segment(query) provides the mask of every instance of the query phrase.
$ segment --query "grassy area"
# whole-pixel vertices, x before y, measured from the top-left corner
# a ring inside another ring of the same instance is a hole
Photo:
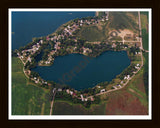
[[[12,115],[39,115],[43,114],[45,115],[49,114],[49,111],[50,105],[48,92],[42,89],[37,87],[30,84],[29,83],[28,79],[25,76],[22,69],[23,68],[23,64],[21,63],[20,59],[13,57],[12,60]]]
[[[137,32],[138,28],[138,24],[132,20],[132,18],[128,16],[128,13],[124,12],[110,12],[110,16],[109,19],[111,20],[110,23],[110,28],[113,28],[118,30],[121,29],[129,29],[135,31],[133,32]],[[129,14],[133,15],[137,15],[138,14],[132,13]]]
[[[149,36],[147,31],[145,30],[147,29],[142,29],[142,38],[143,48],[146,50],[150,49],[149,48],[149,41],[148,43],[149,39]]]
[[[103,24],[99,23],[98,25],[82,26],[82,27],[78,33],[75,35],[77,36],[91,42],[98,41],[102,41],[107,39],[109,35],[109,32],[113,30],[125,29],[129,29],[136,33],[138,32],[138,24],[136,22],[138,14],[139,13],[134,13],[130,12],[126,13],[127,12],[110,12],[109,15],[109,20],[102,23]],[[121,37],[115,37],[117,38],[113,40],[118,40],[116,41],[122,40]],[[127,15],[129,14],[130,16]]]
[[[71,102],[65,101],[60,101],[59,100],[55,101],[55,102],[53,110],[53,115],[105,115],[105,104],[106,104],[105,102],[100,104],[101,105],[90,105],[92,106],[88,109],[83,107],[82,105],[78,104],[72,104]]]
[[[141,17],[142,31],[142,38],[143,48],[146,50],[148,50],[149,44],[148,40],[149,42],[148,28],[148,12],[141,12]]]
[[[144,92],[140,89],[143,88],[144,88],[143,75],[143,69],[141,70],[140,71],[129,83],[127,89],[128,89],[128,93],[129,92],[139,98],[140,102],[145,106],[149,105],[148,104],[147,95],[145,91]],[[133,91],[134,89],[133,93],[132,91],[129,91],[130,87]]]
[[[101,41],[105,38],[105,34],[101,31],[103,30],[100,30],[96,27],[98,26],[84,26],[86,27],[82,27],[82,29],[78,32],[78,36],[81,38],[88,40],[86,41],[92,41],[90,42],[95,41]]]
[[[149,78],[148,74],[149,70],[148,72],[149,68],[149,60],[148,53],[144,52],[146,53],[143,53],[144,59],[144,69],[143,78],[145,89],[147,96],[148,98],[148,88],[149,84],[148,86],[149,83],[148,76]]]

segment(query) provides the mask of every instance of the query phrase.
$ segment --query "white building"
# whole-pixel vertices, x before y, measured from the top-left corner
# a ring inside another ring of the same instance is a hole
[[[83,95],[81,93],[80,97],[81,95],[81,100],[84,101]]]
[[[73,91],[70,91],[70,94],[73,95]]]
[[[103,93],[101,92],[105,92],[105,89],[102,89],[100,92]]]
[[[58,91],[62,91],[61,87],[60,89],[59,87]]]

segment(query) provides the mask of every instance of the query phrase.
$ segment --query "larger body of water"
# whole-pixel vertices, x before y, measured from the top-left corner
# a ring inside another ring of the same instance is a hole
[[[70,54],[65,56],[61,56],[56,58],[53,65],[45,67],[46,66],[39,66],[33,69],[34,71],[38,72],[43,79],[48,80],[52,80],[58,83],[70,85],[72,87],[78,90],[84,89],[86,88],[93,87],[97,84],[101,82],[108,81],[110,81],[123,71],[124,69],[130,65],[130,60],[127,55],[126,51],[121,51],[117,52],[113,51],[108,51],[95,58],[87,57],[83,55],[79,54]]]
[[[53,65],[48,67],[37,67],[33,70],[38,72],[43,79],[48,80],[52,80],[58,83],[65,83],[78,90],[86,88],[95,86],[98,83],[106,81],[110,81],[114,78],[126,68],[130,63],[130,61],[125,51],[117,52],[109,51],[104,53],[100,56],[95,58],[85,57],[84,55],[76,54],[72,54],[65,56],[56,58]],[[21,46],[25,46],[27,43],[31,42],[33,37],[36,37],[45,36],[52,33],[61,25],[67,22],[72,19],[84,17],[89,16],[94,16],[96,12],[12,12],[12,50],[17,49]]]
[[[17,49],[21,46],[25,46],[27,43],[31,42],[33,37],[38,37],[45,36],[52,33],[61,25],[73,19],[78,18],[90,16],[95,16],[95,12],[12,12],[12,50]]]

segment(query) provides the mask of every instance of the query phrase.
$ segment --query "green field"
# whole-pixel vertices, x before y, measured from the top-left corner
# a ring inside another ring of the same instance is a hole
[[[87,26],[89,27],[86,26],[84,27],[82,27],[82,28],[78,34],[79,37],[87,40],[88,41],[92,41],[90,42],[95,41],[101,41],[105,39],[105,35],[102,30],[100,30],[96,27],[98,26]]]
[[[121,29],[129,29],[134,31],[137,32],[138,28],[138,24],[136,24],[136,23],[131,17],[127,15],[127,12],[111,12],[109,13],[110,17],[110,21],[111,19],[110,24],[110,28],[113,28],[118,30]],[[134,16],[132,17],[138,16],[138,13],[130,12],[130,15]]]
[[[149,46],[149,40],[148,27],[149,27],[148,24],[148,13],[146,12],[141,12],[141,17],[142,31],[142,38],[143,48],[146,50],[148,50]]]
[[[38,87],[34,86],[35,85],[32,83],[29,83],[29,81],[25,76],[22,69],[23,68],[23,64],[21,63],[20,59],[13,57],[12,60],[12,115],[42,115],[49,114],[50,104],[49,99],[48,92]]]
[[[87,109],[88,108],[84,108],[82,105],[76,104],[72,104],[71,102],[63,101],[56,101],[54,105],[53,111],[53,115],[105,115],[105,107],[106,103],[105,102],[99,105],[91,105],[91,107]]]
[[[129,92],[131,93],[137,97],[138,97],[141,103],[145,106],[149,105],[148,104],[147,96],[146,92],[142,92],[140,89],[140,87],[144,87],[143,74],[144,70],[143,72],[143,69],[141,70],[140,71],[133,79],[129,84],[128,89],[130,88],[136,92],[137,93]]]
[[[148,86],[149,82],[149,79],[148,81],[149,75],[148,77],[149,69],[149,57],[148,53],[143,53],[144,59],[144,68],[143,79],[145,87],[145,90],[148,97],[148,88],[149,84]]]

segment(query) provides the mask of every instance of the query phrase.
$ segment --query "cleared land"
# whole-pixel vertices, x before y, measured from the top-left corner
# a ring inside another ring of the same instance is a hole
[[[38,87],[34,86],[34,83],[29,82],[29,81],[25,76],[23,72],[23,65],[20,60],[20,59],[13,57],[12,58],[12,115],[48,115],[49,113],[50,104],[49,99],[49,94],[47,90],[44,90]]]
[[[105,104],[106,106],[105,102],[99,105],[92,105],[91,108],[88,109],[83,107],[82,105],[76,104],[72,104],[71,102],[63,101],[56,101],[54,105],[53,114],[54,115],[105,115]]]
[[[138,75],[133,78],[128,84],[126,88],[122,89],[123,90],[116,91],[108,95],[107,94],[108,100],[108,101],[106,105],[106,114],[109,115],[119,115],[117,114],[124,115],[147,115],[148,113],[148,105],[147,96],[145,92],[143,78],[143,71],[141,71]]]
[[[91,27],[86,26],[82,28],[78,34],[79,37],[82,38],[86,39],[88,41],[101,41],[105,39],[105,34],[101,31],[103,30],[99,30],[97,26],[89,26]]]
[[[110,12],[109,15],[109,20],[104,22],[102,21],[100,21],[97,25],[93,24],[88,26],[88,25],[83,26],[80,30],[76,35],[78,37],[85,39],[90,42],[101,41],[103,41],[109,38],[110,37],[110,33],[114,30],[114,31],[118,31],[118,35],[115,40],[114,38],[116,37],[112,37],[113,39],[114,40],[123,41],[124,37],[124,35],[132,33],[131,34],[135,33],[136,35],[138,31],[138,21],[137,23],[138,18],[138,14],[133,12],[128,13],[124,12]],[[119,32],[120,31],[122,32]]]
[[[148,24],[148,13],[146,12],[141,12],[141,17],[142,31],[142,37],[143,41],[142,39],[143,44],[143,48],[146,50],[148,50],[149,46],[149,42],[148,44],[149,39],[148,28],[149,27]]]

